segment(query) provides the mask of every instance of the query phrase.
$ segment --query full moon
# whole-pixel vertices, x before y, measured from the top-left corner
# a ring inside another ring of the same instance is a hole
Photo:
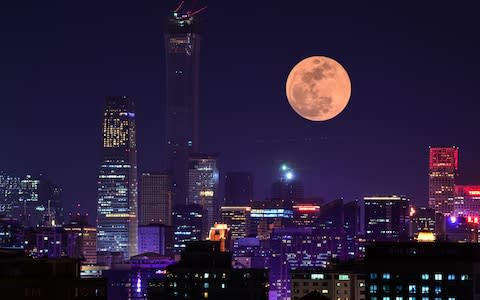
[[[331,58],[323,56],[313,56],[305,59],[294,66],[289,75],[286,84],[286,94],[289,102],[294,111],[304,118],[313,121],[325,121],[333,118],[342,112],[347,105],[351,94],[351,85],[349,77],[345,69],[338,62]]]

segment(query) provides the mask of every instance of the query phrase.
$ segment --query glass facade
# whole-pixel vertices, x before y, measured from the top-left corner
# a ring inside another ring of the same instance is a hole
[[[125,260],[137,253],[137,174],[135,128],[135,113],[132,99],[124,96],[120,97],[107,97],[103,126],[103,155],[98,180],[97,225],[97,251],[122,252]]]

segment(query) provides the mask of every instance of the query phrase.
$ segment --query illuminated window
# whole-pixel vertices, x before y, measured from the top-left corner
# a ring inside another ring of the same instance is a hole
[[[469,276],[466,274],[464,274],[460,276],[460,280],[465,281],[469,279]]]
[[[435,287],[435,288],[434,292],[435,290],[435,294],[437,294],[437,295],[441,293],[441,288],[442,287],[439,286]]]
[[[416,293],[416,285],[409,285],[408,288],[409,293]]]
[[[428,294],[429,292],[429,287],[427,286],[422,286],[421,291],[422,294]]]
[[[376,293],[377,291],[377,285],[371,285],[369,291],[370,289],[370,293]]]
[[[422,273],[421,275],[421,279],[424,280],[428,280],[429,278],[429,274],[427,273]]]
[[[383,278],[385,280],[389,280],[390,278],[390,273],[383,273],[382,279]]]
[[[349,275],[344,274],[340,274],[339,276],[339,280],[349,280]]]
[[[222,289],[226,288],[225,287],[225,283],[222,283],[221,286]]]
[[[205,273],[204,276],[204,278],[209,278],[209,273]]]
[[[384,300],[391,300],[391,297],[385,296],[381,299]]]
[[[328,290],[327,289],[323,289],[322,292],[322,294],[328,294]]]
[[[449,297],[446,299],[451,300],[456,300],[456,297]]]
[[[450,281],[452,281],[456,279],[456,278],[455,274],[448,274],[447,279]]]
[[[438,281],[442,280],[442,276],[443,278],[442,274],[440,274],[438,273],[434,275],[434,279]]]
[[[204,283],[204,287],[205,289],[209,288],[209,283],[207,282]]]
[[[204,292],[203,295],[204,298],[208,298],[208,292]]]
[[[395,300],[403,300],[403,297],[399,296],[397,296],[396,295]]]
[[[370,273],[370,279],[374,280],[377,279],[377,274],[375,273]]]
[[[407,299],[410,300],[416,300],[416,297],[412,296],[411,296]]]
[[[311,274],[311,279],[314,280],[319,280],[324,279],[324,274]]]

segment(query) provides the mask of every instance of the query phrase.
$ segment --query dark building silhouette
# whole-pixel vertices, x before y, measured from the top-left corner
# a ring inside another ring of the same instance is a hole
[[[173,211],[172,216],[172,220],[174,240],[174,245],[173,252],[177,254],[183,251],[188,241],[200,241],[208,233],[204,233],[207,211],[197,204],[191,204],[187,205],[175,205]]]
[[[137,253],[137,192],[137,162],[135,114],[133,99],[125,96],[119,97],[106,97],[103,125],[103,149],[98,182],[97,221],[97,251],[105,251],[122,252],[125,260]]]
[[[365,237],[367,242],[384,241],[405,241],[409,239],[409,206],[410,202],[408,198],[404,196],[388,195],[379,195],[375,196],[368,196],[364,197],[365,213]]]
[[[156,300],[165,299],[171,300],[176,299],[208,299],[219,300],[223,299],[238,300],[268,300],[268,271],[264,269],[234,269],[232,266],[232,257],[230,252],[224,252],[220,251],[220,243],[213,241],[189,242],[177,264],[167,267],[167,273],[164,280],[150,280],[148,290],[148,299]]]
[[[29,257],[25,257],[23,250],[18,250],[0,249],[0,286],[2,299],[37,299],[42,300],[63,299],[67,300],[88,299],[107,299],[107,285],[106,280],[101,278],[85,279],[80,279],[80,261],[77,259],[66,258],[54,259],[42,258],[34,259]]]
[[[189,155],[198,151],[198,104],[200,36],[199,32],[198,15],[194,15],[190,12],[184,12],[181,6],[168,17],[166,24],[165,41],[166,65],[166,133],[167,161],[167,168],[172,176],[174,204],[186,204],[187,194],[187,171]]]
[[[141,174],[140,191],[140,201],[139,210],[140,212],[139,225],[147,225],[151,223],[161,223],[167,225],[171,225],[172,203],[171,178],[168,174],[160,172],[146,172]]]
[[[323,245],[325,248],[327,253],[333,258],[341,259],[345,257],[345,239],[344,216],[344,204],[343,199],[337,199],[321,206],[320,210],[321,212],[317,222],[316,233],[321,237]]]
[[[352,259],[358,256],[358,246],[357,240],[360,230],[360,206],[357,200],[344,204],[343,210],[345,241],[343,247],[343,259]]]
[[[283,178],[271,184],[271,197],[275,199],[280,199],[285,201],[285,203],[291,207],[295,202],[300,201],[304,199],[304,187],[302,183],[296,180],[291,180]]]
[[[225,206],[248,206],[253,200],[253,174],[249,172],[227,172],[225,176]]]
[[[403,243],[375,243],[367,245],[365,261],[367,279],[366,277],[367,299],[447,299],[464,300],[479,299],[480,291],[477,286],[480,274],[480,245],[471,243],[438,243],[407,242]]]

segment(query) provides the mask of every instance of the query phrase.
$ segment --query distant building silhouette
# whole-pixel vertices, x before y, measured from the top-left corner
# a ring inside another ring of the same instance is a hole
[[[225,176],[225,206],[248,206],[253,199],[253,174],[249,172],[227,172]]]

